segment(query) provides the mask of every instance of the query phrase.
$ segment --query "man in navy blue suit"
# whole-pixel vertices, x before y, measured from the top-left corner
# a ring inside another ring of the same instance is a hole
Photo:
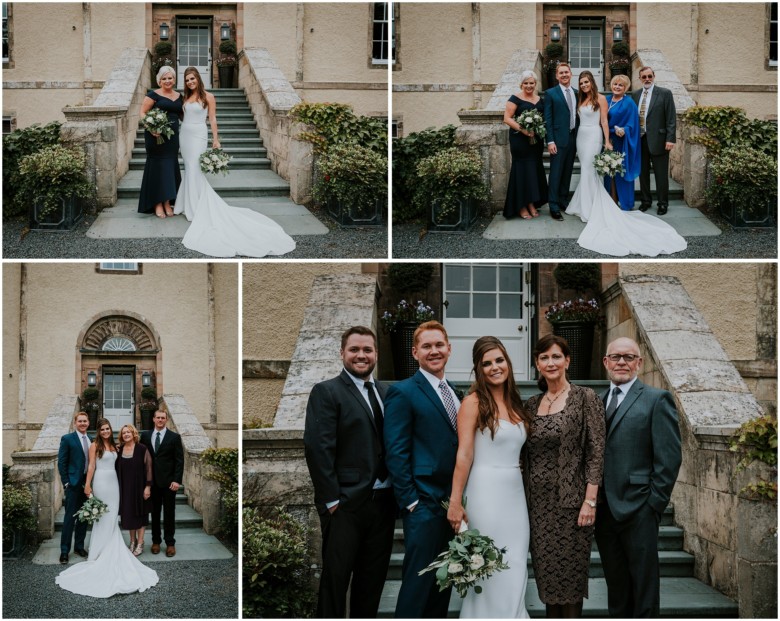
[[[439,322],[431,321],[420,325],[414,333],[412,353],[421,367],[413,377],[389,387],[386,395],[384,434],[386,450],[386,464],[391,476],[396,499],[400,507],[403,519],[405,550],[402,578],[395,614],[396,618],[447,618],[451,588],[440,592],[436,584],[434,571],[418,575],[447,546],[453,535],[441,502],[449,498],[457,450],[456,416],[460,403],[454,389],[445,379],[445,368],[452,349],[445,328]]]
[[[65,497],[64,504],[65,513],[61,537],[61,548],[60,563],[67,564],[72,540],[75,531],[74,551],[77,555],[86,558],[88,553],[84,546],[87,529],[87,522],[77,522],[74,515],[86,500],[84,489],[88,459],[88,454],[90,441],[86,434],[89,423],[89,416],[84,412],[78,412],[74,418],[75,431],[62,436],[58,456],[58,471],[63,485]]]
[[[565,211],[569,202],[569,189],[576,151],[576,130],[578,125],[577,106],[577,90],[571,87],[572,70],[568,63],[562,62],[557,66],[556,74],[559,84],[545,92],[544,105],[544,117],[546,129],[546,140],[550,156],[549,193],[550,213],[554,219],[563,221],[561,211]]]

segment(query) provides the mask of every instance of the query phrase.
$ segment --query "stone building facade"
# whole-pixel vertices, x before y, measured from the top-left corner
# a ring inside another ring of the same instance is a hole
[[[674,73],[695,103],[703,105],[732,105],[744,107],[751,118],[777,119],[777,3],[573,3],[428,3],[400,2],[394,4],[396,29],[396,62],[393,68],[393,119],[400,135],[450,123],[460,125],[458,111],[484,110],[515,53],[528,51],[527,68],[534,68],[544,48],[557,37],[564,48],[564,58],[609,80],[612,43],[618,38],[627,43],[633,56],[640,50],[657,50],[664,64]],[[636,66],[632,74],[635,89],[638,85]]]
[[[217,447],[238,446],[238,267],[234,264],[193,263],[189,264],[153,263],[120,264],[94,263],[8,263],[3,264],[3,463],[11,463],[11,453],[33,451],[50,416],[58,417],[58,404],[67,403],[72,415],[65,417],[65,430],[84,390],[92,384],[100,391],[101,414],[111,418],[115,431],[127,421],[139,428],[141,391],[145,383],[156,389],[171,411],[179,413],[173,424],[198,424],[205,442]]]
[[[3,3],[4,56],[3,61],[3,108],[4,130],[64,119],[62,108],[92,105],[126,48],[152,48],[163,37],[174,45],[173,55],[183,70],[189,63],[197,66],[214,87],[219,81],[216,62],[223,33],[236,41],[239,53],[245,48],[265,48],[304,101],[332,101],[351,104],[358,114],[387,116],[387,77],[389,24],[386,3],[72,3],[10,3]]]

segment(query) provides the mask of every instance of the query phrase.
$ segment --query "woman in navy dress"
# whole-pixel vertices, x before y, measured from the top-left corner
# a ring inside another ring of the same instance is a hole
[[[641,151],[638,105],[626,94],[631,82],[626,75],[615,75],[611,81],[612,94],[606,97],[608,108],[608,123],[611,143],[615,152],[621,152],[625,154],[624,162],[625,174],[614,177],[605,176],[604,180],[605,186],[623,211],[632,211],[634,204],[634,183],[640,172],[641,164]]]
[[[158,90],[149,90],[143,101],[140,112],[142,117],[153,108],[156,107],[166,112],[174,133],[161,144],[157,145],[157,134],[152,134],[148,130],[144,131],[145,148],[147,157],[144,170],[138,208],[138,213],[153,213],[160,218],[175,215],[171,206],[174,202],[181,180],[181,174],[178,161],[179,143],[179,122],[183,115],[183,100],[181,94],[174,90],[176,75],[172,67],[162,66],[157,75]]]
[[[115,463],[120,491],[119,512],[122,530],[129,530],[130,538],[129,550],[136,556],[143,554],[145,529],[148,524],[148,515],[152,509],[151,490],[153,476],[151,455],[144,444],[140,443],[139,434],[134,425],[126,424],[121,428],[119,436],[119,456]]]
[[[521,92],[511,96],[506,105],[503,122],[510,127],[509,138],[512,161],[511,171],[503,213],[505,218],[511,219],[519,215],[523,220],[539,216],[537,209],[548,202],[548,188],[542,161],[544,142],[542,137],[534,137],[533,133],[521,128],[514,117],[528,110],[535,109],[543,116],[543,103],[536,92],[537,80],[534,71],[524,71],[521,76]],[[535,144],[530,144],[533,137]]]

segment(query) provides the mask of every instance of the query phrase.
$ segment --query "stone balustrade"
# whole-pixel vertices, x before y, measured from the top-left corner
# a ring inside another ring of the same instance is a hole
[[[151,84],[151,55],[146,48],[124,48],[109,77],[92,105],[69,107],[63,109],[66,120],[61,129],[61,138],[64,142],[82,146],[87,156],[88,179],[96,186],[98,208],[110,207],[116,203],[118,181],[127,172],[140,116],[141,103]]]
[[[256,121],[274,171],[290,183],[290,196],[295,203],[302,204],[311,202],[313,157],[313,144],[297,139],[298,135],[308,128],[304,125],[293,121],[288,115],[292,107],[302,101],[268,50],[264,48],[244,48],[239,56],[239,83],[243,87]]]

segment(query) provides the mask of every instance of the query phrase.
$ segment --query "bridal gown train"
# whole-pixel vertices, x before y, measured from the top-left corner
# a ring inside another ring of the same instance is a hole
[[[500,420],[493,440],[488,429],[476,432],[473,462],[464,494],[467,499],[466,513],[469,519],[468,526],[492,538],[498,548],[508,548],[503,558],[510,568],[493,574],[488,580],[479,583],[483,589],[480,594],[470,589],[463,601],[460,618],[528,618],[525,602],[527,579],[527,564],[530,532],[526,500],[519,462],[520,451],[526,439],[526,432],[523,423],[515,425],[506,420]]]
[[[674,228],[658,218],[640,211],[621,211],[604,187],[603,180],[596,171],[593,162],[596,155],[602,151],[603,133],[600,124],[600,112],[587,105],[579,108],[580,122],[576,141],[577,153],[581,168],[580,182],[566,211],[567,215],[577,215],[587,224],[577,241],[580,246],[598,253],[614,256],[624,256],[630,254],[638,254],[651,257],[661,254],[670,254],[684,250],[687,246],[685,239],[678,234]]]
[[[99,598],[107,598],[117,594],[123,594],[146,590],[158,584],[157,573],[144,565],[131,553],[121,534],[118,521],[119,497],[119,485],[115,468],[116,452],[106,451],[97,462],[92,487],[94,495],[108,505],[109,511],[93,524],[87,561],[75,564],[59,574],[55,580],[60,587],[76,594]]]
[[[209,108],[203,108],[199,102],[184,103],[184,116],[179,135],[180,147],[185,166],[185,172],[176,200],[174,213],[183,213],[191,223],[182,241],[185,247],[213,257],[232,257],[237,256],[262,257],[270,255],[283,255],[295,249],[295,241],[285,233],[282,227],[271,219],[250,209],[230,206],[214,191],[200,168],[199,156],[207,149],[207,128],[205,124]]]

